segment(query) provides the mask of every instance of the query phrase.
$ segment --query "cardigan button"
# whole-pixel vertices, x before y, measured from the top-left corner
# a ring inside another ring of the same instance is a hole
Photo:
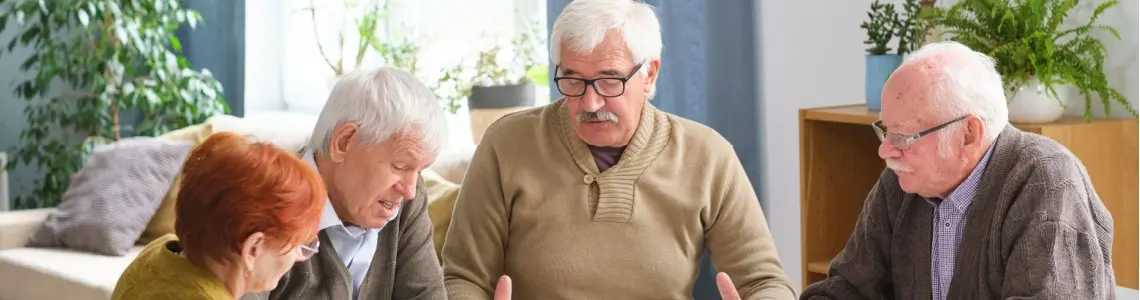
[[[590,174],[585,174],[583,178],[583,182],[586,184],[592,184],[596,179],[596,177],[594,175]]]

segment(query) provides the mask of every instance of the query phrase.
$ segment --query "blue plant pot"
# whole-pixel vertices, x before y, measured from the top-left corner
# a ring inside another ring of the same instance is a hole
[[[883,87],[890,74],[902,63],[902,56],[893,54],[888,54],[884,55],[865,55],[865,99],[868,109],[876,111],[881,110],[881,96]]]

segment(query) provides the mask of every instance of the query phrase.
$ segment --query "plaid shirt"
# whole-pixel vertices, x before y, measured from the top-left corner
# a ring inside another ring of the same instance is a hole
[[[932,225],[931,262],[931,289],[934,300],[945,300],[953,277],[957,250],[961,242],[968,208],[978,189],[978,185],[993,150],[992,145],[970,174],[945,200],[933,199],[926,199],[934,207],[934,220]]]

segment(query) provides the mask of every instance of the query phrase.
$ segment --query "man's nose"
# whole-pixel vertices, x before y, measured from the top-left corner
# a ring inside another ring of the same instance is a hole
[[[594,87],[587,85],[585,94],[583,94],[580,100],[581,110],[589,112],[595,112],[601,109],[605,104],[605,98],[598,94]]]
[[[879,144],[878,150],[878,154],[882,159],[886,159],[897,158],[901,156],[901,151],[896,148],[890,143],[888,141],[884,141]]]
[[[410,200],[415,198],[416,194],[416,188],[418,179],[417,175],[413,174],[413,175],[402,179],[398,185],[397,183],[397,188],[402,196],[404,200]]]

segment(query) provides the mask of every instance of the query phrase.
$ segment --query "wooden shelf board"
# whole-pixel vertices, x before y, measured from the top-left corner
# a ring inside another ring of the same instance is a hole
[[[830,261],[816,261],[807,263],[807,271],[816,274],[827,275],[829,270]]]
[[[821,121],[840,123],[870,125],[879,119],[879,112],[868,109],[865,105],[860,104],[858,105],[847,105],[808,109],[803,110],[804,118],[808,120]]]

